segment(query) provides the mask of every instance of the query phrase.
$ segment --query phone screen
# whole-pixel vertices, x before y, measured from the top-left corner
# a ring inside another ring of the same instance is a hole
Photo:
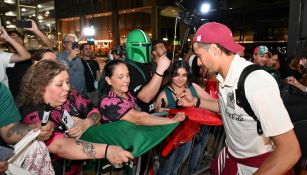
[[[69,113],[65,110],[64,111],[62,117],[62,122],[66,128],[66,129],[70,129],[71,128],[74,126],[74,120]]]
[[[16,23],[16,27],[23,28],[31,28],[32,26],[32,21],[21,20],[17,20]]]
[[[78,42],[74,42],[73,41],[72,46],[73,51],[74,49],[78,49]]]

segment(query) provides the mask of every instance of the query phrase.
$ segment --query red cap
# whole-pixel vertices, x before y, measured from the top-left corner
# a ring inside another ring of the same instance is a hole
[[[226,49],[234,53],[237,53],[244,50],[245,49],[242,45],[235,43],[231,30],[226,26],[220,23],[214,22],[209,22],[204,24],[197,30],[195,35],[193,39],[194,42],[219,44],[222,46]]]

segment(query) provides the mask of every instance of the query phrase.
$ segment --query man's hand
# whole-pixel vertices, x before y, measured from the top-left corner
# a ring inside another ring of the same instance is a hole
[[[130,160],[134,159],[133,155],[129,152],[125,150],[118,146],[110,145],[109,144],[108,150],[105,152],[107,153],[105,158],[113,165],[119,165],[123,163],[128,162]]]
[[[187,107],[191,106],[195,106],[197,101],[197,98],[194,98],[191,93],[187,92],[184,92],[181,96],[177,97],[177,105],[180,106]]]
[[[168,56],[164,55],[160,57],[157,62],[157,67],[156,72],[160,74],[161,75],[163,75],[166,70],[167,70],[171,63],[171,61],[166,57]]]
[[[287,82],[292,85],[295,86],[304,92],[306,91],[306,86],[305,86],[302,84],[296,79],[292,76],[288,77],[287,78]]]
[[[8,162],[6,161],[0,161],[0,173],[4,173],[8,168]]]
[[[3,26],[0,26],[0,38],[5,40],[6,42],[10,37],[6,31]]]
[[[72,50],[69,51],[67,48],[68,54],[67,58],[70,62],[71,61],[75,58],[80,54],[80,50],[76,49]]]
[[[32,25],[32,27],[30,28],[23,28],[30,31],[31,31],[35,33],[36,32],[40,30],[38,29],[37,25],[34,20],[30,19],[29,21],[31,21]]]
[[[68,132],[67,132],[70,137],[78,138],[81,137],[82,134],[93,124],[91,120],[92,119],[87,118],[85,119],[81,119],[77,117],[71,117],[74,119],[75,123],[73,127],[68,130]]]
[[[185,120],[186,116],[184,112],[180,112],[176,113],[176,115],[171,119],[177,122],[180,122]]]
[[[41,129],[41,131],[37,138],[37,140],[42,141],[48,140],[51,136],[52,135],[54,130],[54,126],[52,122],[51,121],[47,121],[49,122],[44,126],[42,126],[38,129]]]

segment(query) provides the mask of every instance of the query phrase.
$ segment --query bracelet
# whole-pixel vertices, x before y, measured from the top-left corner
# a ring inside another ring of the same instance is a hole
[[[110,145],[108,143],[105,149],[105,159],[107,159],[107,151]]]
[[[201,102],[199,97],[198,99],[197,97],[196,107],[199,107]]]
[[[158,71],[155,71],[155,73],[155,74],[161,77],[163,77],[163,75],[156,72]]]
[[[307,92],[307,86],[305,89],[305,92]]]

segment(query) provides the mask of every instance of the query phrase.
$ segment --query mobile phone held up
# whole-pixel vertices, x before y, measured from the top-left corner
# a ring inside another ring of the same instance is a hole
[[[32,28],[32,21],[22,20],[17,20],[16,23],[16,27],[21,28]]]
[[[79,48],[78,43],[79,42],[72,42],[72,50],[78,49]]]

